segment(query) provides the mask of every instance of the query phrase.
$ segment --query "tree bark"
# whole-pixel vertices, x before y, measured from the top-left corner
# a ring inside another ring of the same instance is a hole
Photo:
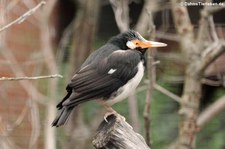
[[[92,143],[96,149],[150,149],[145,142],[143,137],[139,134],[133,131],[133,128],[120,116],[111,115],[107,117],[108,122],[105,121],[105,120],[101,122],[97,131],[97,133],[94,138]]]
[[[197,124],[197,120],[199,113],[199,108],[202,91],[202,87],[201,80],[203,76],[205,70],[210,63],[211,63],[225,50],[223,44],[219,42],[214,45],[216,46],[209,46],[208,48],[204,48],[201,44],[196,44],[196,39],[194,35],[193,26],[191,23],[189,15],[186,7],[181,5],[180,1],[176,0],[171,0],[173,16],[175,25],[177,31],[180,36],[180,42],[182,53],[187,64],[185,76],[184,89],[181,101],[181,107],[179,112],[180,116],[180,120],[179,139],[176,148],[183,149],[191,149],[195,148],[196,133],[200,130]],[[200,34],[205,33],[200,28]],[[202,34],[197,36],[202,38]],[[202,17],[208,17],[207,15]]]

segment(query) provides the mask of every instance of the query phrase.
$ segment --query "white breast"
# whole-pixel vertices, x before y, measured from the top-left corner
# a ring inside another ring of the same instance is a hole
[[[122,93],[120,93],[115,97],[113,97],[107,100],[106,103],[107,104],[111,106],[112,105],[123,100],[129,96],[130,94],[130,93],[134,92],[136,88],[140,82],[143,77],[144,73],[144,66],[142,60],[138,65],[138,70],[136,74],[132,79],[127,82],[127,84],[126,84],[120,88],[119,88],[118,92],[122,91],[120,92]]]

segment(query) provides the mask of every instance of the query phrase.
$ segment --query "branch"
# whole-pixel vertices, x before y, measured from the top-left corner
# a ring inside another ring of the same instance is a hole
[[[206,85],[213,86],[221,86],[223,84],[222,80],[218,80],[217,82],[217,80],[213,80],[205,78],[202,78],[201,81],[201,83]]]
[[[120,115],[116,116],[115,115],[111,115],[107,117],[108,123],[104,121],[100,124],[96,134],[92,142],[92,143],[96,149],[109,149],[113,148],[127,149],[150,149],[145,142],[142,136],[139,134],[133,131],[133,129],[126,121],[122,119]]]
[[[166,40],[179,42],[180,40],[179,36],[177,34],[171,33],[160,31],[156,31],[156,37],[162,39]]]
[[[127,31],[129,28],[129,0],[122,0],[124,1],[118,0],[110,0],[110,3],[113,9],[115,15],[115,19],[118,27],[121,33],[122,32]]]
[[[223,96],[215,102],[203,111],[199,116],[197,120],[197,124],[200,130],[201,129],[202,129],[204,125],[212,119],[222,111],[225,110],[225,96]]]
[[[41,79],[56,78],[63,78],[63,76],[58,74],[54,74],[56,75],[41,76],[33,77],[2,77],[1,76],[0,81],[12,81],[27,80],[36,80]]]
[[[13,25],[15,24],[19,24],[26,20],[26,19],[34,13],[36,13],[34,12],[42,6],[46,4],[46,2],[44,0],[42,1],[36,5],[36,6],[25,13],[21,16],[15,20],[11,22],[5,26],[0,29],[0,33],[1,32],[7,29]]]
[[[40,117],[39,112],[40,114],[39,108],[37,104],[37,103],[32,100],[28,100],[28,103],[30,111],[31,126],[32,130],[31,128],[31,134],[29,142],[29,148],[36,149],[37,147],[38,139],[40,135],[41,130]]]
[[[203,15],[208,16],[212,14],[222,10],[225,9],[225,5],[220,5],[216,6],[210,7],[212,6],[208,7],[205,8],[207,9],[204,9]]]
[[[207,66],[209,66],[209,64],[210,64],[219,56],[224,52],[225,52],[225,41],[221,42],[223,41],[220,41],[216,44],[212,44],[209,48],[208,50],[204,50],[207,51],[206,55],[204,51],[202,57],[200,60],[199,65],[199,69],[202,73],[204,71]]]
[[[150,12],[155,13],[159,8],[158,4],[156,0],[145,0],[144,6],[143,7],[139,18],[135,27],[135,30],[139,32],[141,35],[146,36],[148,35],[148,32],[147,32],[149,25],[149,18],[148,11],[152,11]]]
[[[147,52],[147,64],[148,62],[147,68],[148,66],[147,70],[148,70],[147,74],[149,78],[148,83],[146,97],[145,101],[145,105],[143,115],[144,119],[145,133],[145,138],[146,142],[148,145],[149,146],[151,145],[150,130],[151,126],[150,109],[153,94],[154,86],[156,79],[156,68],[154,59],[155,57],[155,49],[152,49]],[[150,37],[151,40],[155,38],[155,26],[153,22],[153,20],[152,13],[148,10],[147,9],[147,13],[149,17],[149,21]]]
[[[215,25],[213,18],[213,16],[211,16],[208,18],[210,29],[212,36],[214,42],[218,42],[219,40],[216,30]]]
[[[217,43],[219,40],[215,27],[215,25],[213,19],[213,13],[214,13],[221,10],[225,8],[225,5],[210,7],[212,6],[205,5],[200,14],[201,14],[201,17],[199,26],[199,30],[197,36],[197,43],[199,47],[199,52],[200,52],[205,49],[204,48],[203,46],[204,46],[203,42],[205,41],[206,32],[210,32],[212,37],[213,41]],[[208,1],[211,2],[211,0]],[[208,28],[209,25],[209,30]]]
[[[154,88],[162,93],[166,95],[177,102],[180,103],[181,99],[180,97],[169,91],[161,86],[157,84],[154,84]]]
[[[23,88],[28,94],[31,98],[32,99],[44,105],[48,104],[47,103],[45,99],[47,99],[47,97],[39,92],[37,88],[31,82],[27,80],[23,80],[25,81],[19,81],[20,84]],[[9,67],[15,75],[16,76],[25,76],[25,74],[21,67],[20,67],[19,63],[10,49],[3,50],[2,46],[1,48],[0,46],[0,52],[4,58],[11,62],[9,66]]]
[[[193,53],[196,49],[195,47],[193,27],[192,23],[191,23],[187,8],[185,6],[181,6],[179,2],[181,2],[176,0],[171,0],[172,12],[175,25],[176,30],[180,37],[180,39],[181,49],[184,54],[185,58],[190,59],[191,59],[192,55],[192,51]]]
[[[12,132],[18,127],[20,126],[18,125],[22,125],[21,124],[25,118],[25,117],[28,112],[28,107],[29,106],[25,105],[21,112],[18,116],[16,120],[14,120],[16,121],[12,123],[14,124],[9,124],[6,130],[6,134],[7,136]]]

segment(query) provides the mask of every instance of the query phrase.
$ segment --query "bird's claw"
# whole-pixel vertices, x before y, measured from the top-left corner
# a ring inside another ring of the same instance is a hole
[[[105,123],[106,121],[108,123],[107,117],[111,115],[118,115],[116,111],[112,110],[114,111],[107,112],[104,116]]]
[[[122,116],[115,111],[110,111],[112,112],[107,112],[104,116],[104,118],[105,122],[109,123],[109,120],[108,122],[107,117],[111,115],[115,115],[116,117],[116,119],[124,121],[126,121],[125,117],[123,116]]]

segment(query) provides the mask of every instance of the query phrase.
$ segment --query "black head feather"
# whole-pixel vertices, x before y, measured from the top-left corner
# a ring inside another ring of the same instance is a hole
[[[107,42],[113,44],[117,46],[121,49],[123,50],[127,50],[128,48],[126,44],[128,40],[129,41],[136,39],[142,40],[140,38],[139,32],[138,34],[137,32],[133,30],[128,30],[130,31],[127,31],[111,38],[111,39]]]

